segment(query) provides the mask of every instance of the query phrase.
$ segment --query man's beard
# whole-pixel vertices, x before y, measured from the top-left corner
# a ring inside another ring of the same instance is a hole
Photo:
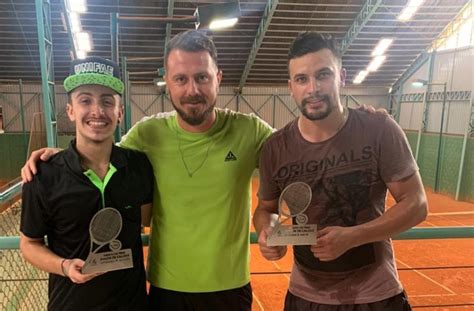
[[[202,111],[199,108],[201,107],[191,108],[190,113],[186,113],[184,110],[179,108],[172,102],[173,107],[177,112],[180,117],[188,124],[192,126],[196,126],[202,124],[206,120],[207,120],[212,113],[215,107],[215,102],[209,106],[206,110]],[[205,102],[205,98],[201,97],[197,98],[193,98],[192,100],[182,101],[185,102],[200,102],[200,103],[195,105],[203,105],[201,102]]]
[[[308,105],[310,101],[314,101],[315,99],[314,97],[308,98],[303,99],[301,105],[298,106],[302,114],[308,119],[312,121],[315,121],[324,119],[329,116],[333,109],[333,105],[331,104],[331,100],[329,96],[327,95],[323,95],[323,96],[316,98],[316,100],[323,101],[324,105],[322,109],[315,112],[310,112],[307,108]]]

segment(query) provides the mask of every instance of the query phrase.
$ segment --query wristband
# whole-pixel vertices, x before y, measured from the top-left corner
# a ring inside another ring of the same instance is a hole
[[[68,259],[64,258],[61,260],[60,266],[61,264],[61,270],[63,274],[65,277],[69,277],[64,270],[64,264],[63,266],[64,262]]]

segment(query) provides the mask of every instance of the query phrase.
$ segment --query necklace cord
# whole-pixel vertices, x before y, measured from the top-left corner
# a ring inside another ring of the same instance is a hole
[[[199,165],[194,169],[190,170],[188,165],[185,160],[184,153],[182,149],[182,147],[181,140],[177,131],[175,132],[178,144],[178,150],[179,150],[182,162],[188,174],[188,176],[192,178],[195,173],[200,169],[202,168],[208,158],[211,147],[214,145],[214,142],[210,142],[205,155],[203,159]]]

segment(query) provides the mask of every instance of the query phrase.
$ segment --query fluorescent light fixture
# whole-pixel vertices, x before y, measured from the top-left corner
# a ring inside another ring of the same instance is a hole
[[[354,79],[353,82],[353,84],[359,84],[364,80],[368,73],[368,71],[364,70],[365,71],[360,71]]]
[[[77,42],[77,50],[86,51],[86,52],[91,51],[91,42],[89,33],[85,32],[79,32],[81,33],[76,33],[75,35]]]
[[[414,14],[415,14],[419,7],[423,2],[423,0],[410,0],[397,18],[401,21],[404,22],[405,22],[411,19]]]
[[[75,33],[81,32],[82,30],[80,19],[78,14],[74,12],[69,12],[69,16],[71,24],[72,32]]]
[[[421,79],[417,79],[411,83],[412,87],[416,88],[420,88],[427,85],[429,81]]]
[[[67,7],[70,12],[72,12],[83,13],[87,11],[86,0],[66,0]]]
[[[87,52],[85,51],[80,50],[76,52],[77,58],[80,59],[85,59],[87,56]]]
[[[155,78],[153,81],[153,83],[159,87],[165,86],[166,84],[166,82],[161,78]]]
[[[225,28],[234,26],[237,23],[238,19],[239,18],[233,18],[229,19],[214,20],[210,23],[209,28],[209,29],[213,30]]]
[[[372,52],[371,56],[379,56],[384,54],[388,47],[392,44],[393,40],[394,39],[389,38],[385,38],[380,40]]]
[[[386,57],[385,55],[380,55],[382,56],[376,56],[369,64],[366,70],[369,72],[372,72],[378,70],[378,69],[382,64],[385,61]]]
[[[197,7],[194,16],[196,16],[197,21],[195,22],[196,29],[211,29],[215,30],[221,28],[233,26],[237,22],[237,18],[241,16],[241,13],[239,1],[230,1],[232,2],[220,3],[216,3]]]

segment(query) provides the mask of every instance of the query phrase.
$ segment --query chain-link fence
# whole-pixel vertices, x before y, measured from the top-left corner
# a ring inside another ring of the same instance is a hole
[[[46,310],[48,300],[47,293],[48,275],[32,266],[23,259],[19,249],[0,249],[0,310],[12,311],[17,310],[33,311],[38,310]],[[19,232],[21,201],[18,201],[0,213],[0,236],[18,236]]]

